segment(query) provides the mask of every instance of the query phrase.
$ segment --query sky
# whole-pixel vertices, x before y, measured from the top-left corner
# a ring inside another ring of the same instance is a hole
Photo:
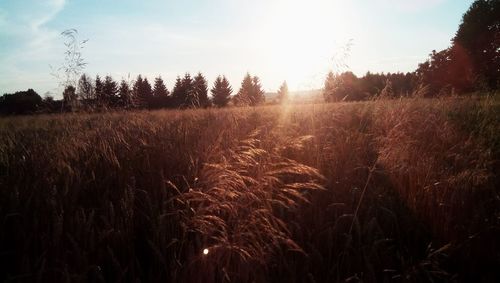
[[[246,72],[259,76],[266,91],[276,91],[285,79],[292,90],[320,88],[328,71],[351,71],[360,77],[367,72],[406,72],[415,70],[420,62],[425,61],[431,51],[447,48],[472,0],[223,0],[120,0],[0,0],[0,94],[32,88],[42,96],[48,92],[55,97],[60,97],[59,79],[52,75],[64,61],[65,46],[61,31],[76,28],[80,41],[87,40],[81,52],[86,65],[84,72],[90,75],[110,75],[117,80],[125,79],[131,81],[140,73],[151,81],[158,76],[162,77],[170,90],[178,74],[202,72],[211,84],[218,75],[226,75],[236,92]]]

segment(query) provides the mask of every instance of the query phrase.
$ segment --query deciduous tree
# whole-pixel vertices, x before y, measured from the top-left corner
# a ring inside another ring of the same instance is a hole
[[[63,106],[63,110],[68,111],[74,111],[76,107],[77,99],[76,89],[73,85],[69,85],[64,89],[63,96],[63,100],[64,104]]]
[[[4,114],[8,115],[13,114],[30,114],[35,112],[39,110],[41,106],[42,102],[42,98],[32,89],[28,89],[27,91],[22,91],[11,94],[5,94],[0,97],[0,114]]]
[[[82,74],[78,82],[77,94],[78,94],[79,99],[85,103],[89,103],[90,101],[94,99],[94,90],[91,79],[88,75],[84,74]]]

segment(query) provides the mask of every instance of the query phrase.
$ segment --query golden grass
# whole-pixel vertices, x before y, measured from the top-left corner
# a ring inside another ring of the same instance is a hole
[[[495,253],[486,254],[491,245],[498,247],[499,221],[498,175],[498,103],[492,99],[466,99],[449,98],[440,100],[412,99],[355,103],[268,106],[248,108],[39,116],[0,119],[0,279],[8,281],[96,281],[261,282],[272,281],[313,282],[359,280],[371,282],[397,280],[411,281],[448,280],[452,278],[487,280],[499,275],[487,266],[496,262]],[[471,255],[479,265],[461,270]]]

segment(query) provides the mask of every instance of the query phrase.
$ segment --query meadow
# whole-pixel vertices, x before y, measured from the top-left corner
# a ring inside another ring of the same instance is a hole
[[[346,103],[268,106],[197,110],[170,110],[52,115],[0,118],[0,281],[9,282],[479,282],[500,282],[500,248],[500,107],[498,96],[484,97],[449,97],[438,99],[413,98]]]

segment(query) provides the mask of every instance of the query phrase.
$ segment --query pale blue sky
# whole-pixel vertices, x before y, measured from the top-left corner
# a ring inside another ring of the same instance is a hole
[[[60,32],[70,28],[77,28],[82,39],[89,39],[83,51],[83,56],[88,65],[84,71],[91,75],[111,75],[116,79],[145,75],[151,79],[160,74],[171,89],[176,76],[188,72],[203,72],[211,84],[218,74],[226,74],[236,91],[242,78],[247,71],[260,77],[266,91],[275,91],[284,79],[292,89],[306,89],[320,87],[328,70],[340,71],[349,70],[361,76],[367,71],[378,72],[413,71],[433,49],[439,50],[448,47],[464,13],[473,0],[255,0],[251,1],[235,0],[150,0],[146,1],[132,0],[0,0],[0,94],[33,88],[40,94],[50,91],[58,97],[57,80],[51,76],[49,65],[58,66],[62,63],[64,48]],[[352,46],[345,57],[343,50],[349,41]]]

